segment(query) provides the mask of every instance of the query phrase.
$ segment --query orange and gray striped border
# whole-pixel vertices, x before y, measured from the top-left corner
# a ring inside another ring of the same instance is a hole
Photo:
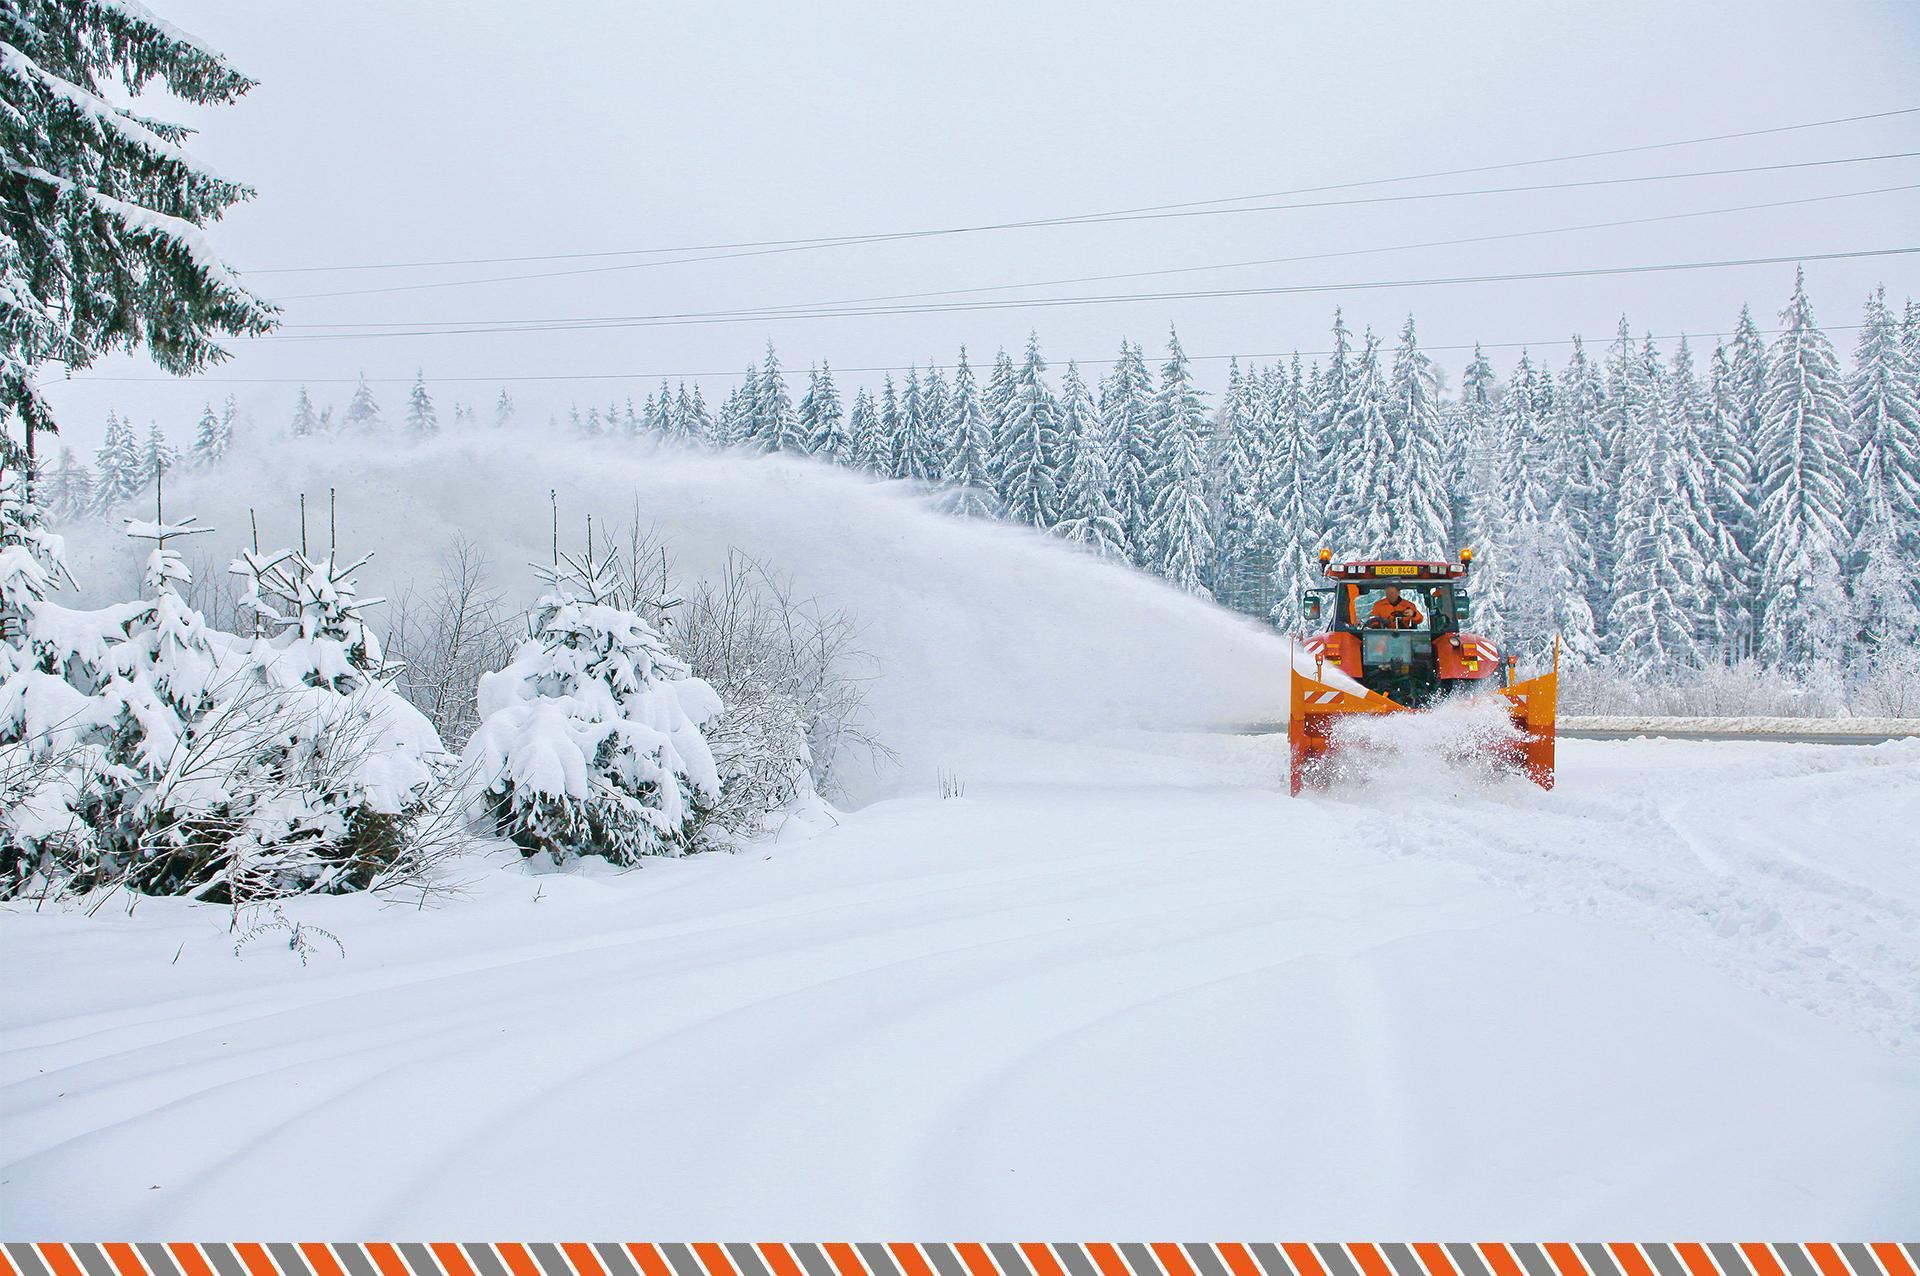
[[[1920,1245],[1887,1243],[1547,1243],[1281,1244],[1070,1243],[687,1243],[563,1243],[212,1243],[6,1244],[0,1247],[0,1276],[1920,1276]]]

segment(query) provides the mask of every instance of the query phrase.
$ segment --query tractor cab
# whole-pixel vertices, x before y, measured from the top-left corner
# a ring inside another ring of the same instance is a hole
[[[1327,584],[1306,591],[1301,600],[1309,631],[1304,643],[1311,654],[1337,667],[1369,689],[1409,708],[1423,708],[1457,685],[1491,678],[1499,669],[1499,656],[1491,643],[1463,631],[1471,613],[1466,583],[1472,560],[1471,551],[1463,551],[1459,565],[1438,561],[1380,560],[1334,563],[1326,550],[1320,557]]]

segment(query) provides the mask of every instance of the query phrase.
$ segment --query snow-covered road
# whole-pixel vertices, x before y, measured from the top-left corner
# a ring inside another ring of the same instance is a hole
[[[235,957],[224,913],[160,900],[90,918],[12,907],[0,920],[7,984],[0,1024],[0,1230],[10,1235],[731,1235],[1816,1234],[1913,1231],[1920,1204],[1920,743],[1843,747],[1650,741],[1566,744],[1554,793],[1389,759],[1370,784],[1294,801],[1281,795],[1279,738],[1133,734],[1079,744],[991,741],[949,759],[967,793],[878,802],[818,838],[740,856],[657,864],[617,877],[477,868],[467,896],[426,910],[362,899],[303,901],[288,914],[336,933],[302,969],[277,931]]]

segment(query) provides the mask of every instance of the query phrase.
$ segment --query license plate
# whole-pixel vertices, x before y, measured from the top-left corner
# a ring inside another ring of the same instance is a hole
[[[1375,565],[1372,569],[1372,574],[1376,576],[1417,576],[1421,570],[1416,565]]]

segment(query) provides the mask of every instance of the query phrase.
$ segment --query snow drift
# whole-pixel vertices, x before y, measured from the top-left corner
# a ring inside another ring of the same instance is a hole
[[[656,450],[644,444],[541,439],[518,431],[447,436],[416,446],[389,436],[278,441],[232,454],[214,471],[180,476],[167,487],[168,515],[192,514],[218,530],[205,549],[220,557],[249,538],[249,511],[257,513],[263,543],[298,542],[298,494],[308,495],[310,536],[325,537],[327,489],[337,488],[342,546],[376,554],[362,575],[367,592],[394,596],[409,580],[427,581],[453,538],[465,534],[491,553],[499,582],[516,604],[532,601],[537,585],[529,563],[548,561],[553,551],[549,489],[558,495],[563,547],[580,544],[590,515],[598,528],[640,521],[670,544],[682,577],[717,575],[735,548],[792,577],[800,591],[853,614],[876,665],[868,699],[877,738],[898,752],[909,778],[933,771],[956,744],[984,732],[1073,736],[1122,727],[1170,728],[1284,718],[1288,644],[1264,627],[1124,568],[1098,561],[1036,532],[940,514],[914,490],[797,458]],[[134,559],[115,526],[69,528],[69,559],[86,595],[106,599],[127,586]],[[856,797],[874,793],[874,780],[855,776]]]

